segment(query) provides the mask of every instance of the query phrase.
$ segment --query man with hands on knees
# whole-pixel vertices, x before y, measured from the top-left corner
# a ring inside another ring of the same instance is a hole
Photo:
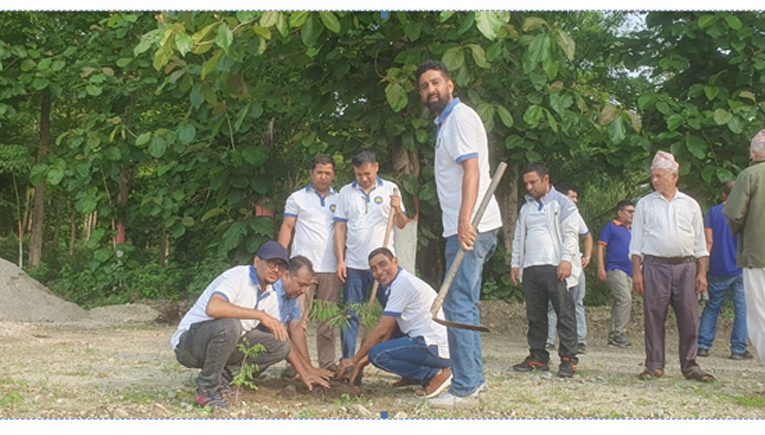
[[[430,309],[437,295],[436,291],[426,283],[398,265],[398,260],[389,249],[382,247],[369,253],[369,263],[372,274],[379,283],[382,290],[388,295],[387,304],[380,320],[356,354],[340,361],[337,370],[338,379],[346,378],[353,382],[359,377],[364,367],[371,363],[382,370],[400,375],[403,379],[416,381],[422,386],[415,391],[416,396],[422,398],[434,398],[451,386],[452,375],[450,365],[447,332],[446,327],[435,322],[432,317]],[[439,310],[438,317],[443,319],[443,311]]]

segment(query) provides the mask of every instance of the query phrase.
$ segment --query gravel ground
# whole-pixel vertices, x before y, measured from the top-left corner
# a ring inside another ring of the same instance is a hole
[[[474,409],[438,410],[414,398],[412,388],[394,390],[388,385],[397,378],[372,368],[366,371],[362,390],[343,385],[331,390],[306,391],[299,383],[279,380],[282,364],[269,369],[256,392],[244,391],[233,408],[213,414],[193,405],[195,370],[184,369],[176,362],[168,341],[176,327],[147,321],[157,312],[143,306],[106,307],[79,322],[53,323],[0,322],[0,418],[205,418],[210,416],[228,418],[377,418],[383,410],[392,418],[663,418],[765,418],[765,397],[755,392],[765,390],[765,369],[759,361],[729,361],[726,340],[719,341],[708,358],[700,359],[701,366],[715,375],[719,382],[705,384],[684,380],[678,369],[676,334],[669,328],[666,377],[651,382],[637,380],[644,358],[641,339],[630,349],[613,349],[605,346],[608,312],[605,307],[589,308],[590,335],[587,354],[582,356],[576,377],[564,380],[556,377],[557,363],[553,360],[550,373],[516,374],[510,366],[526,356],[523,306],[494,302],[482,304],[484,323],[493,327],[493,332],[483,335],[485,367],[489,389]],[[727,337],[730,319],[723,319],[718,337]],[[637,329],[631,336],[641,337]]]

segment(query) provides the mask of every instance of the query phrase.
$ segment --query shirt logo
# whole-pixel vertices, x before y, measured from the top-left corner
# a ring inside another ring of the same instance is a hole
[[[383,200],[381,196],[377,196],[374,198],[374,202],[379,205],[383,203]]]
[[[330,211],[334,213],[336,209],[336,204],[331,204],[329,207]]]

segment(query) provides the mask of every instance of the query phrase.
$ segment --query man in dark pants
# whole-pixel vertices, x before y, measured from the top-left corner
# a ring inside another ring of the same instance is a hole
[[[291,350],[288,332],[283,323],[290,320],[285,313],[292,311],[292,318],[298,313],[295,322],[299,324],[299,310],[288,310],[284,288],[280,291],[273,286],[288,268],[287,250],[275,241],[268,241],[259,248],[251,265],[231,268],[216,278],[205,290],[182,320],[171,340],[178,361],[188,368],[202,368],[196,380],[197,386],[196,402],[201,406],[224,408],[229,405],[222,393],[226,388],[232,374],[242,363],[244,356],[237,348],[240,343],[246,342],[248,346],[263,345],[266,349],[247,363],[256,364],[259,371],[288,358],[301,375],[303,381],[310,390],[315,385],[329,386],[324,380],[312,373],[306,373],[304,360],[296,360],[301,356]],[[307,281],[309,286],[313,272],[307,259],[310,274],[296,279]],[[294,306],[297,302],[294,293],[291,298]],[[303,273],[302,267],[294,274]]]
[[[560,339],[559,354],[561,361],[558,373],[559,377],[573,377],[578,361],[576,354],[577,335],[574,298],[570,290],[576,286],[581,269],[579,258],[578,235],[580,216],[576,207],[570,199],[552,187],[547,167],[539,163],[529,163],[522,170],[523,181],[528,193],[519,213],[513,242],[511,279],[515,286],[522,282],[526,300],[526,308],[529,328],[527,336],[530,354],[524,361],[513,366],[515,371],[549,370],[549,354],[545,347],[547,332],[547,312],[548,302],[552,303],[557,316],[557,328]]]
[[[665,323],[670,304],[676,315],[679,334],[679,356],[682,373],[686,378],[703,382],[714,381],[713,376],[701,370],[696,360],[698,335],[697,320],[697,296],[706,290],[709,253],[706,248],[701,210],[697,202],[677,189],[679,165],[671,154],[659,150],[654,159],[651,168],[651,179],[655,192],[643,197],[637,204],[633,220],[630,250],[633,273],[633,288],[644,296],[645,370],[638,376],[644,380],[656,379],[664,375],[665,357]]]

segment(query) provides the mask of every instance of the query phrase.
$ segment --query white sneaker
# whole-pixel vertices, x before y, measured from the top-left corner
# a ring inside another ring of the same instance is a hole
[[[478,388],[467,397],[478,398],[479,394],[483,392],[488,390],[488,386],[485,382],[478,386]]]
[[[431,405],[437,408],[471,407],[477,405],[479,402],[477,398],[472,395],[464,397],[455,396],[447,391],[429,401]]]

